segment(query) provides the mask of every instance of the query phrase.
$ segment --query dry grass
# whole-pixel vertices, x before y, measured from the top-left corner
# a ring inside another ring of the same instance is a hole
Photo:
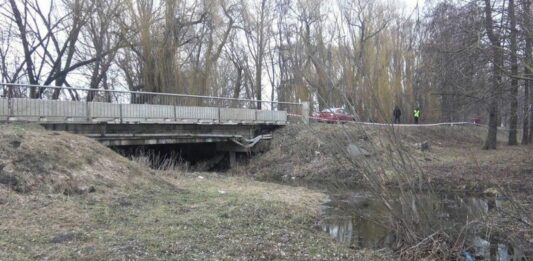
[[[183,160],[180,156],[176,154],[168,155],[164,155],[151,151],[147,152],[144,150],[140,150],[129,158],[134,162],[138,164],[147,168],[153,169],[164,172],[186,172],[188,169],[188,163]]]
[[[497,193],[511,199],[512,208],[506,208],[510,213],[497,217],[475,216],[476,226],[465,224],[464,230],[478,229],[484,231],[492,231],[499,226],[498,233],[513,233],[512,240],[527,240],[531,225],[520,225],[519,218],[525,216],[531,219],[531,187],[533,183],[531,172],[533,168],[531,157],[533,151],[532,147],[506,147],[502,145],[498,151],[481,151],[485,129],[473,126],[403,128],[374,127],[351,125],[334,125],[316,124],[308,127],[290,126],[276,133],[272,142],[273,150],[254,160],[246,172],[264,179],[283,180],[285,175],[291,176],[313,186],[319,183],[321,187],[329,188],[340,181],[369,191],[387,207],[391,221],[384,226],[390,226],[396,235],[396,251],[403,259],[445,260],[458,257],[465,246],[465,234],[458,230],[445,227],[445,223],[439,221],[439,206],[425,206],[423,200],[417,200],[419,195],[441,193],[471,194],[482,197],[486,189],[496,188]],[[355,157],[346,152],[347,144],[355,144],[370,152],[369,157]],[[427,141],[432,147],[427,151],[420,150],[420,143]]]
[[[12,260],[35,259],[77,259],[106,260],[110,259],[187,260],[345,260],[364,260],[389,259],[385,255],[370,251],[356,251],[337,244],[325,233],[320,232],[316,224],[320,204],[325,198],[324,194],[306,189],[259,182],[240,177],[224,177],[207,173],[195,173],[191,175],[176,175],[172,177],[161,177],[158,181],[112,198],[100,199],[92,194],[71,196],[37,197],[16,205],[4,205],[0,218],[0,259]]]
[[[134,185],[144,182],[140,176],[148,170],[120,156],[104,146],[87,138],[63,132],[48,132],[38,126],[21,124],[5,124],[0,126],[0,190],[12,190],[19,193],[46,192],[70,194],[75,194],[91,192],[97,190],[107,191],[111,188],[115,188]]]
[[[368,137],[358,129],[351,129],[349,135],[345,135],[336,125],[320,124],[309,128],[301,125],[291,125],[277,131],[274,135],[270,150],[264,154],[252,160],[248,166],[241,171],[262,180],[272,180],[276,181],[289,180],[302,180],[309,183],[329,183],[334,185],[347,184],[356,184],[360,178],[357,168],[345,157],[348,145],[353,143],[369,151],[371,147],[367,146]]]
[[[439,190],[468,192],[470,194],[479,194],[487,189],[503,187],[513,193],[525,193],[530,194],[531,183],[533,185],[533,161],[530,159],[533,154],[533,147],[523,146],[501,146],[497,151],[488,151],[470,147],[471,148],[434,148],[434,153],[436,160],[431,162],[427,162],[423,165],[430,178]]]
[[[337,244],[318,227],[319,207],[326,198],[325,194],[307,189],[260,182],[244,177],[225,177],[208,173],[183,173],[167,168],[163,171],[153,171],[128,160],[89,139],[65,133],[47,132],[38,127],[27,125],[4,125],[0,131],[0,159],[2,163],[0,195],[0,260],[32,260],[36,259],[73,260],[221,260],[363,260],[390,259],[385,254],[372,251],[356,251]]]
[[[500,144],[499,150],[489,151],[481,149],[485,132],[483,128],[475,126],[444,126],[417,128],[394,128],[396,129],[351,125],[316,124],[308,127],[297,125],[288,126],[275,132],[270,151],[251,160],[249,166],[238,168],[238,172],[253,176],[261,180],[285,181],[298,180],[303,184],[341,185],[358,187],[365,184],[363,172],[367,170],[380,173],[382,180],[390,184],[398,181],[395,176],[403,164],[414,172],[424,172],[437,189],[466,192],[471,191],[478,193],[497,184],[509,185],[523,191],[525,185],[532,184],[531,175],[523,175],[533,168],[531,157],[533,150],[532,146],[519,146],[511,147]],[[368,151],[370,156],[357,158],[348,156],[347,147],[351,143]],[[419,147],[426,140],[432,147],[427,151],[421,151]]]
[[[0,130],[0,179],[0,260],[47,259],[119,259],[244,260],[267,259],[308,260],[387,259],[391,257],[372,251],[356,251],[337,244],[318,228],[318,208],[325,198],[324,194],[311,190],[254,181],[247,177],[226,177],[205,173],[182,174],[171,168],[156,172],[129,161],[91,140],[64,133],[51,133],[29,125],[6,125]],[[503,176],[495,183],[512,180],[507,187],[529,189],[531,160],[527,157],[530,147],[504,148],[496,152],[477,150],[479,139],[476,132],[466,135],[461,134],[470,129],[402,130],[398,132],[331,125],[324,125],[305,129],[292,126],[278,132],[273,143],[273,150],[243,170],[264,178],[272,175],[281,179],[285,175],[303,180],[338,183],[346,181],[369,185],[377,197],[390,205],[395,228],[403,237],[399,253],[405,258],[441,259],[454,256],[447,248],[461,249],[456,236],[431,227],[421,216],[422,202],[407,200],[420,191],[419,172],[425,173],[424,180],[448,190],[459,185],[455,180],[461,174],[469,179],[460,180],[492,185],[487,181]],[[355,144],[369,151],[370,155],[356,160],[346,156],[347,144]],[[385,185],[394,183],[407,186],[400,198]],[[433,148],[428,152],[420,152],[415,145],[429,138]],[[503,224],[497,217],[490,221],[492,226]],[[509,228],[518,222],[503,218]],[[526,237],[531,231],[518,226]],[[521,194],[530,199],[530,189]],[[519,218],[522,211],[510,214]],[[522,209],[531,209],[527,203]]]

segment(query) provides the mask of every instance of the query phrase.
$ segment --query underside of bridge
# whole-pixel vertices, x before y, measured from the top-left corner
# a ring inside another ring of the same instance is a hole
[[[64,131],[89,137],[97,140],[101,143],[127,156],[134,156],[138,154],[149,155],[156,161],[167,159],[182,160],[193,164],[199,162],[209,162],[208,165],[230,167],[235,163],[239,155],[247,155],[264,149],[268,146],[272,131],[281,126],[278,125],[237,124],[233,125],[205,124],[156,124],[152,123],[142,124],[129,124],[107,123],[92,124],[78,123],[41,123],[47,130]]]

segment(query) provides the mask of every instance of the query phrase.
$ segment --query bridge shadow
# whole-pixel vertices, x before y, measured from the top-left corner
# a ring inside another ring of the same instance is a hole
[[[231,167],[229,155],[227,152],[217,150],[217,143],[185,143],[183,144],[173,144],[143,145],[139,146],[135,145],[127,146],[110,146],[111,149],[128,158],[156,170],[171,171],[226,171]],[[243,159],[243,155],[239,155],[238,159]]]

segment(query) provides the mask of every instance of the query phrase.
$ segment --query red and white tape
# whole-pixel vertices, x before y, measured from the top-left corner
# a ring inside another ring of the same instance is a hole
[[[311,119],[327,121],[333,121],[346,123],[350,123],[363,125],[382,126],[389,126],[412,127],[421,127],[442,126],[467,125],[481,126],[485,126],[487,125],[483,125],[472,122],[443,122],[439,123],[419,124],[404,124],[382,123],[367,122],[359,121],[349,121],[333,120],[329,120],[317,117],[311,116],[307,118]],[[288,114],[288,116],[301,118],[304,116],[297,114]]]

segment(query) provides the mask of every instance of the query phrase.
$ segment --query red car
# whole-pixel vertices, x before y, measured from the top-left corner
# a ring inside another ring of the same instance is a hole
[[[319,122],[334,123],[352,121],[353,121],[357,118],[355,116],[350,114],[343,109],[341,108],[328,108],[330,109],[325,109],[320,112],[317,114],[315,116]]]

